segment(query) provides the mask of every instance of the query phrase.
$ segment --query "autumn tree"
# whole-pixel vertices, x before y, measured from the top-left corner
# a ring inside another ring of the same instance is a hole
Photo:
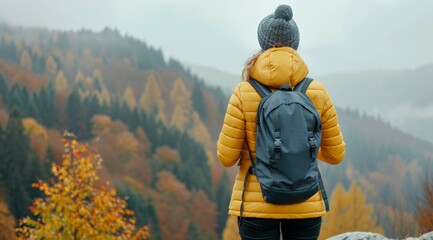
[[[55,85],[55,91],[57,92],[61,92],[65,91],[68,87],[68,81],[64,75],[63,71],[59,71],[54,81]]]
[[[170,126],[172,126],[176,127],[179,131],[183,131],[185,127],[188,122],[188,120],[187,116],[185,112],[179,104],[176,104],[174,111],[171,117]]]
[[[366,197],[365,195],[358,186],[356,182],[352,182],[350,189],[346,192],[342,184],[340,183],[336,186],[332,194],[330,207],[331,211],[324,217],[320,239],[326,239],[332,236],[351,231],[365,231],[383,234],[382,228],[377,223],[376,217],[373,216],[374,209],[372,205],[366,203]]]
[[[109,187],[109,183],[96,185],[98,179],[97,170],[101,168],[102,159],[85,144],[78,143],[74,135],[66,132],[62,139],[64,146],[63,162],[59,165],[53,163],[51,170],[54,177],[53,181],[47,182],[40,180],[32,185],[46,194],[46,198],[38,198],[34,200],[31,210],[37,219],[26,217],[20,220],[20,225],[17,229],[19,239],[148,239],[148,229],[144,227],[136,230],[134,213],[126,208],[127,204],[124,200],[118,197],[115,189]]]
[[[9,210],[7,202],[1,196],[0,201],[0,239],[5,239],[10,240],[15,239],[15,224],[16,222],[14,217],[10,211]],[[4,192],[0,189],[0,192],[2,196],[4,196]]]
[[[155,203],[157,211],[158,219],[161,224],[161,233],[164,239],[169,239],[178,240],[185,239],[190,222],[188,218],[187,211],[184,206],[188,204],[191,194],[188,190],[185,185],[180,182],[172,173],[164,171],[158,174],[158,181],[156,185],[157,189],[160,193],[155,199]]]
[[[23,127],[25,134],[29,136],[31,141],[31,145],[33,149],[37,152],[40,158],[44,158],[46,153],[46,150],[48,146],[48,136],[47,131],[44,126],[43,126],[34,119],[32,118],[24,118],[23,120],[22,118]]]
[[[49,77],[54,77],[57,72],[57,64],[54,60],[52,56],[49,56],[46,61],[46,71]]]
[[[223,232],[222,237],[223,240],[240,240],[240,238],[238,226],[237,221],[237,217],[233,216],[229,216],[227,220],[226,225]]]
[[[150,75],[147,80],[144,91],[141,96],[139,102],[139,103],[142,108],[146,113],[150,114],[153,112],[154,108],[158,108],[161,104],[162,100],[161,94],[162,96],[161,91],[156,78],[154,75]],[[160,111],[163,109],[159,109]]]
[[[419,227],[422,232],[427,232],[433,230],[433,177],[427,171],[422,182],[422,195],[418,196],[418,200],[416,204],[417,212],[417,216]]]
[[[197,112],[193,112],[192,117],[192,127],[189,131],[189,134],[195,139],[199,142],[203,143],[205,145],[210,143],[211,141],[211,136],[206,126],[202,121],[199,114]]]
[[[200,234],[206,236],[213,236],[217,227],[217,211],[216,206],[202,190],[195,192],[192,195],[189,206],[189,212],[192,219],[195,223]]]
[[[170,95],[171,103],[174,104],[179,104],[182,108],[183,109],[188,112],[191,111],[191,106],[192,108],[191,101],[191,93],[189,89],[186,86],[184,82],[181,78],[177,78],[174,82],[173,86],[171,90]]]
[[[22,67],[28,71],[31,71],[32,69],[32,62],[30,57],[27,51],[23,51],[21,55],[20,63]]]
[[[136,99],[133,90],[131,89],[132,88],[128,86],[125,90],[123,96],[123,100],[131,110],[135,108],[137,105]]]

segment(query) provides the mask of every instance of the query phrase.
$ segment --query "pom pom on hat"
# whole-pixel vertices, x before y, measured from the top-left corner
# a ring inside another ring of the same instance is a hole
[[[299,45],[299,31],[295,21],[293,19],[293,13],[291,7],[287,5],[281,5],[276,8],[275,12],[265,17],[260,23],[258,27],[258,40],[261,47],[264,50],[277,46],[285,46],[290,47],[296,50]]]
[[[275,19],[283,19],[287,21],[290,21],[292,19],[293,15],[293,13],[291,7],[287,5],[279,5],[275,11],[274,16]]]

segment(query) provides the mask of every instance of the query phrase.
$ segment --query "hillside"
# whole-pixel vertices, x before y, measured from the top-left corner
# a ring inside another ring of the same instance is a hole
[[[203,79],[208,85],[216,87],[221,87],[224,92],[229,93],[233,90],[235,86],[241,79],[240,73],[238,74],[229,73],[215,68],[210,67],[202,66],[198,64],[187,64],[188,68],[194,73],[203,78]]]
[[[137,216],[137,225],[150,225],[153,239],[190,239],[194,236],[203,239],[220,239],[224,229],[232,229],[231,225],[226,226],[228,201],[236,168],[224,169],[215,157],[216,142],[228,99],[222,88],[210,84],[186,68],[184,64],[174,59],[165,60],[162,51],[130,36],[124,36],[114,29],[107,28],[100,32],[84,30],[71,32],[18,28],[0,24],[0,167],[0,179],[0,183],[5,189],[9,210],[16,219],[28,214],[27,206],[38,194],[31,190],[31,183],[38,178],[47,178],[47,170],[50,162],[59,161],[62,151],[59,141],[62,131],[67,130],[75,132],[80,140],[95,146],[104,158],[102,179],[112,181],[122,196],[128,196],[128,203]],[[433,158],[433,144],[413,137],[393,127],[386,121],[345,108],[339,108],[338,112],[347,145],[347,154],[342,166],[322,166],[327,189],[330,196],[337,183],[341,183],[347,188],[353,182],[357,182],[367,197],[367,202],[373,204],[375,214],[379,219],[386,236],[395,237],[415,234],[416,226],[408,232],[397,231],[393,227],[396,223],[407,224],[407,218],[394,218],[395,212],[403,216],[409,215],[411,221],[415,221],[414,202],[402,201],[402,193],[413,197],[419,190],[419,182]],[[15,195],[17,188],[24,189]]]
[[[151,226],[152,239],[171,239],[170,234],[177,233],[176,239],[184,239],[191,235],[214,239],[220,235],[225,226],[226,211],[217,211],[227,205],[230,188],[221,166],[215,164],[215,137],[222,120],[225,97],[219,88],[211,87],[203,83],[197,76],[193,75],[174,59],[165,60],[161,52],[134,38],[120,35],[115,29],[106,29],[98,33],[90,31],[67,32],[17,28],[0,24],[0,166],[0,185],[4,186],[10,212],[18,219],[29,214],[27,205],[40,194],[31,189],[31,183],[46,177],[50,162],[59,162],[63,150],[60,143],[61,133],[66,130],[76,133],[80,141],[88,142],[99,150],[104,160],[103,179],[112,181],[122,196],[128,196],[128,203],[137,216],[137,225],[147,224]],[[179,226],[178,218],[169,218],[173,213],[185,221]],[[13,193],[18,187],[24,189],[17,195]],[[206,220],[200,219],[205,214]]]

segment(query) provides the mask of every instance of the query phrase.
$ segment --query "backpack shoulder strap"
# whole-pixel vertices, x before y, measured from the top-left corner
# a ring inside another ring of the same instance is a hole
[[[305,94],[308,87],[313,80],[314,79],[308,78],[310,77],[305,77],[304,79],[295,86],[294,91],[298,91],[304,94]]]
[[[271,93],[273,92],[266,86],[261,83],[255,79],[251,77],[250,76],[249,82],[253,87],[260,95],[263,98]]]

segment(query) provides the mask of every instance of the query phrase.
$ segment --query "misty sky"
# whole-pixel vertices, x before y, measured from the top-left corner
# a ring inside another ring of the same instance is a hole
[[[388,69],[411,68],[433,62],[433,1],[429,0],[305,0],[292,1],[258,0],[224,0],[214,1],[192,0],[40,0],[33,1],[23,0],[0,0],[0,19],[16,25],[44,27],[63,30],[88,28],[100,31],[106,26],[117,28],[123,34],[132,35],[157,48],[161,48],[165,57],[173,57],[183,62],[192,63],[213,67],[233,73],[240,73],[246,58],[258,50],[257,33],[257,26],[261,19],[275,10],[276,6],[282,3],[292,5],[294,18],[300,28],[301,41],[299,51],[309,66],[312,76],[345,71],[359,71],[373,69]]]

